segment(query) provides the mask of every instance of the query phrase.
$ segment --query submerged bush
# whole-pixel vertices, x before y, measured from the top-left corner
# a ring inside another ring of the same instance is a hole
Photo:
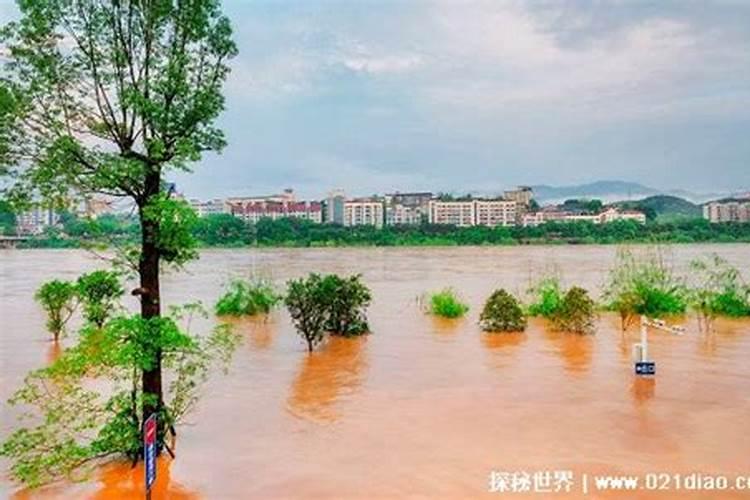
[[[483,330],[491,332],[503,332],[524,331],[527,325],[527,320],[516,298],[503,289],[494,291],[485,304],[480,317],[480,324]]]
[[[594,333],[594,321],[596,314],[596,306],[586,290],[580,287],[572,287],[565,295],[560,306],[551,318],[554,327],[559,330],[569,332],[581,334],[587,334]]]
[[[287,293],[284,300],[296,330],[306,341],[309,353],[322,340],[326,332],[338,335],[348,336],[361,335],[369,331],[365,310],[371,300],[371,292],[361,281],[361,275],[355,275],[344,278],[334,274],[325,276],[312,273],[308,277],[289,281],[287,285]]]
[[[690,267],[697,282],[695,286],[690,292],[690,305],[697,312],[702,323],[709,329],[715,317],[720,316],[741,317],[750,315],[750,288],[743,282],[739,271],[719,256],[715,254],[708,258],[698,259],[691,262]]]
[[[72,315],[75,309],[76,289],[75,285],[71,282],[58,280],[53,280],[43,284],[36,292],[35,297],[47,314],[47,320],[46,325],[49,332],[53,334],[55,342],[59,339],[60,335],[64,332],[65,325]]]
[[[228,289],[220,298],[216,303],[215,310],[217,315],[229,315],[234,316],[253,315],[270,312],[273,308],[282,299],[268,282],[260,281],[244,281],[239,279],[235,279],[228,285]]]
[[[454,290],[448,288],[439,292],[431,294],[429,298],[429,312],[435,315],[450,318],[457,318],[462,316],[469,310],[469,306],[461,301]]]
[[[564,295],[558,276],[548,276],[543,278],[535,284],[529,289],[529,293],[532,297],[531,302],[528,306],[528,314],[531,316],[541,316],[547,318],[551,318],[559,309],[563,301]]]
[[[361,282],[361,275],[353,275],[345,278],[332,274],[324,277],[322,285],[326,291],[327,301],[324,306],[328,315],[325,329],[334,335],[351,336],[361,335],[367,333],[369,329],[365,310],[371,302],[371,293],[367,286]]]
[[[628,249],[619,249],[615,266],[610,272],[603,296],[607,309],[617,311],[621,318],[622,329],[625,330],[640,315],[657,318],[667,315],[681,314],[685,312],[687,304],[687,294],[685,286],[672,272],[658,249],[653,249],[637,254]]]
[[[100,270],[85,274],[79,277],[76,285],[78,295],[83,306],[83,310],[84,318],[89,322],[101,328],[109,317],[115,312],[118,299],[123,295],[124,291],[120,284],[118,274],[111,271]]]

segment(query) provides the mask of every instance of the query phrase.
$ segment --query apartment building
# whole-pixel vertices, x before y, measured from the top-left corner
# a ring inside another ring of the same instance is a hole
[[[17,215],[16,224],[18,234],[25,235],[34,235],[41,234],[47,227],[59,224],[59,215],[55,210],[48,208],[37,207],[25,212]]]
[[[512,200],[475,200],[475,225],[494,227],[497,226],[512,226],[516,225],[517,209],[517,202]]]
[[[633,220],[644,225],[646,222],[646,216],[643,212],[632,210],[621,211],[615,208],[609,208],[598,214],[600,223],[607,223],[622,220]]]
[[[464,227],[479,225],[492,227],[499,226],[512,226],[516,224],[517,210],[517,203],[511,200],[499,199],[490,200],[482,199],[474,199],[470,200],[452,200],[448,201],[432,200],[429,205],[429,222],[433,224],[446,224]]]
[[[429,203],[428,221],[432,224],[444,224],[465,227],[476,225],[476,205],[475,200],[452,200],[448,201],[432,200]]]
[[[750,196],[739,198],[729,198],[710,202],[703,205],[703,217],[713,223],[730,222],[750,222]]]
[[[533,199],[533,191],[531,187],[527,186],[519,186],[513,190],[508,190],[504,191],[503,198],[506,200],[516,201],[518,208],[523,207],[528,207]]]
[[[283,218],[296,218],[309,220],[316,223],[321,223],[323,218],[323,212],[321,202],[260,200],[241,203],[237,203],[229,204],[230,213],[248,222],[256,223],[262,219],[270,219],[275,220]]]
[[[417,192],[415,193],[399,193],[387,194],[385,197],[385,217],[387,225],[417,225],[428,220],[429,204],[433,196],[431,192]]]
[[[348,200],[343,202],[343,226],[371,225],[381,229],[384,224],[384,204],[382,200],[375,198],[361,198]]]
[[[386,205],[385,218],[386,216],[386,225],[418,225],[427,220],[427,210],[423,209],[420,207],[414,207],[403,205]]]
[[[613,222],[619,220],[633,220],[644,225],[647,219],[644,213],[637,211],[621,211],[613,207],[611,207],[597,214],[575,213],[567,212],[556,207],[549,207],[536,212],[523,214],[522,223],[525,226],[536,226],[548,222],[589,222],[595,224],[601,224]]]
[[[345,192],[341,190],[334,190],[329,193],[324,203],[324,220],[326,223],[344,225],[344,207],[346,200]]]
[[[214,199],[206,201],[191,199],[189,202],[190,206],[195,210],[199,217],[224,213],[230,213],[230,206],[222,199]]]

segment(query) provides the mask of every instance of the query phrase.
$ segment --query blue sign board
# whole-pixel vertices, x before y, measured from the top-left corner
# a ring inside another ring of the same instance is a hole
[[[156,478],[156,462],[157,440],[157,418],[156,414],[152,414],[144,423],[144,429],[143,433],[144,445],[145,477],[146,490],[149,491]]]
[[[655,362],[647,361],[649,362],[635,362],[635,375],[655,375]]]

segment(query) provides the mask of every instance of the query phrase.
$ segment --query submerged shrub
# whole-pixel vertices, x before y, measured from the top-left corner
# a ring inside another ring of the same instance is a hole
[[[229,315],[234,316],[253,315],[270,312],[273,308],[282,299],[268,282],[260,281],[246,281],[235,279],[228,285],[228,289],[220,298],[216,303],[215,310],[217,315]]]
[[[311,273],[308,277],[288,281],[287,286],[287,291],[284,301],[296,330],[307,343],[308,351],[312,352],[314,348],[323,338],[328,317],[328,313],[323,305],[327,302],[326,290],[323,284],[323,279],[319,274]]]
[[[658,249],[652,249],[636,254],[628,249],[620,249],[617,254],[617,260],[615,266],[610,272],[603,296],[607,309],[616,311],[620,314],[623,331],[640,315],[656,318],[664,316],[684,313],[687,305],[687,294],[685,286],[672,272]]]
[[[572,287],[565,295],[560,306],[551,318],[553,326],[557,329],[563,331],[581,334],[587,334],[594,333],[594,321],[596,314],[596,308],[595,303],[590,297],[587,291],[580,287]]]
[[[325,333],[329,332],[335,335],[350,336],[360,335],[369,332],[365,309],[371,301],[371,292],[361,281],[361,275],[355,275],[344,278],[334,274],[323,276],[313,273],[307,277],[289,281],[286,295],[284,301],[291,316],[296,329],[306,342],[310,352],[323,338]]]
[[[327,299],[325,306],[328,317],[326,322],[325,329],[334,335],[351,336],[361,335],[367,333],[369,329],[365,311],[371,301],[371,293],[367,286],[361,282],[361,275],[353,275],[345,278],[332,274],[324,277],[322,285],[326,291],[325,295]]]
[[[548,276],[543,278],[535,284],[529,290],[529,294],[533,297],[528,307],[528,314],[531,316],[541,316],[547,318],[551,318],[559,309],[563,301],[564,291],[563,293],[558,276]]]
[[[111,271],[100,270],[85,274],[79,277],[76,285],[78,295],[83,306],[83,310],[84,318],[89,322],[101,328],[114,311],[115,312],[118,299],[123,295],[124,291],[120,284],[118,274]]]
[[[65,325],[72,315],[75,309],[76,289],[75,285],[71,282],[59,280],[53,280],[43,284],[36,292],[35,297],[47,314],[47,320],[46,325],[49,332],[53,334],[55,342],[59,339],[60,335],[64,332]]]
[[[461,301],[454,290],[448,288],[439,292],[431,294],[429,298],[429,312],[435,315],[450,318],[457,318],[462,316],[469,310],[469,306]]]
[[[739,271],[719,256],[715,254],[708,258],[698,259],[691,262],[690,266],[697,283],[690,293],[689,299],[691,307],[698,313],[700,321],[709,329],[715,316],[724,316],[737,317],[750,316],[750,288],[743,282]]]
[[[485,304],[480,317],[480,324],[483,330],[491,332],[503,332],[524,331],[527,325],[527,320],[516,298],[503,289],[494,291]]]

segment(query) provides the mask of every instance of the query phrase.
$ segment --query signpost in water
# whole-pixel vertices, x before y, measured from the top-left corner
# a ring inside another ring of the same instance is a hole
[[[146,498],[150,500],[151,492],[151,488],[156,478],[156,453],[157,447],[156,443],[157,433],[157,417],[154,412],[144,423],[144,429],[143,433],[144,439],[145,484],[146,488]]]
[[[641,316],[640,326],[641,342],[633,345],[633,355],[635,366],[635,374],[639,376],[654,376],[656,372],[655,362],[648,359],[648,328],[650,327],[678,335],[684,334],[684,328],[679,326],[672,326],[667,324],[662,320],[658,320],[651,319],[645,316]]]

